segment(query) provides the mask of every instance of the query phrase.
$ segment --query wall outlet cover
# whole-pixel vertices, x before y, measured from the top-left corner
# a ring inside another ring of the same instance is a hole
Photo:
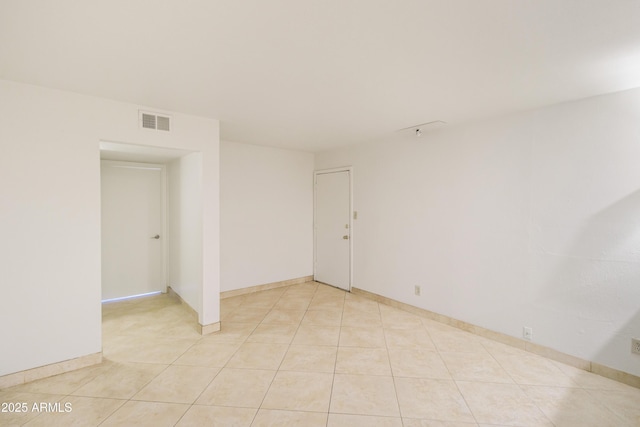
[[[632,339],[632,353],[636,354],[640,354],[640,339]]]
[[[531,327],[523,327],[523,338],[530,341],[532,340],[532,335],[533,335]]]

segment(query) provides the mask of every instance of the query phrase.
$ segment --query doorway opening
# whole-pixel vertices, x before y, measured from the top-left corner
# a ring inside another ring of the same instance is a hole
[[[105,141],[100,141],[102,219],[101,223],[102,278],[102,302],[126,299],[166,292],[171,283],[171,268],[175,274],[181,274],[182,259],[190,256],[188,252],[194,243],[183,238],[185,233],[199,234],[190,224],[172,224],[169,220],[173,216],[173,223],[180,220],[178,213],[187,212],[199,212],[199,202],[193,197],[186,197],[180,188],[171,188],[170,183],[182,180],[185,173],[195,176],[200,174],[200,162],[183,162],[183,158],[199,158],[199,152]],[[170,170],[175,172],[172,180]]]

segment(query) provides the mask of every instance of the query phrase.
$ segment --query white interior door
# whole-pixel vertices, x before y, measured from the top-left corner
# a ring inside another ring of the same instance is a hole
[[[163,166],[121,162],[101,161],[101,183],[102,217],[101,221],[102,243],[102,300],[145,294],[165,290],[163,263]]]
[[[351,230],[350,213],[351,209],[350,170],[331,172],[317,172],[315,184],[315,263],[314,276],[315,280],[350,291],[351,263]]]

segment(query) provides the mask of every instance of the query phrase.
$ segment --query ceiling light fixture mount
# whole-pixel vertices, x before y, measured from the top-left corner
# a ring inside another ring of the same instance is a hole
[[[396,132],[401,132],[409,130],[413,131],[414,137],[421,137],[425,132],[438,129],[445,126],[447,123],[441,120],[432,121],[415,125],[397,130]]]

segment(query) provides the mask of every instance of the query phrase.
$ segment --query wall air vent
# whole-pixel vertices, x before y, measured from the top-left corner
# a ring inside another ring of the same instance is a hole
[[[142,111],[139,111],[139,121],[142,128],[148,129],[165,131],[169,132],[171,129],[171,118],[168,116],[161,115],[154,113]]]

